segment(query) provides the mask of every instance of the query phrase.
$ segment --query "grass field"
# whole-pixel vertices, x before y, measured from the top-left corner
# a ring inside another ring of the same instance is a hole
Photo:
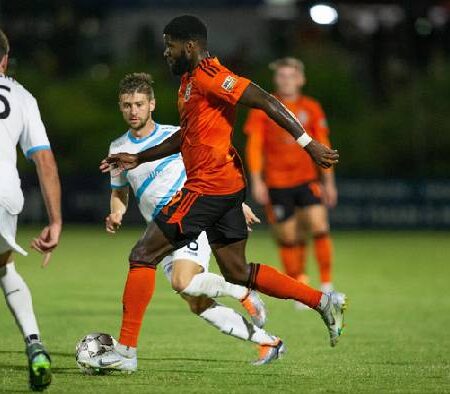
[[[29,258],[17,257],[17,265],[32,290],[43,337],[53,357],[54,381],[49,391],[56,393],[245,393],[350,393],[439,393],[450,392],[450,336],[447,330],[450,325],[450,245],[448,233],[367,233],[342,232],[335,235],[336,262],[335,281],[350,297],[346,331],[337,349],[330,349],[326,331],[319,317],[311,311],[296,312],[291,301],[266,300],[269,311],[268,330],[281,336],[287,344],[288,353],[284,359],[266,367],[254,368],[248,364],[256,355],[254,346],[220,334],[200,319],[189,313],[183,301],[171,291],[163,275],[159,271],[157,290],[147,313],[140,339],[139,370],[135,375],[82,376],[75,365],[74,346],[83,335],[98,330],[117,335],[121,316],[121,294],[127,270],[126,256],[141,229],[125,229],[113,238],[102,232],[101,228],[68,227],[49,267],[45,270],[39,269],[40,259],[34,252]],[[6,306],[2,301],[0,305],[0,392],[21,392],[27,389],[27,373],[22,340]],[[251,260],[273,263],[278,261],[275,248],[267,232],[259,231],[252,235],[248,250]],[[22,228],[17,239],[25,246],[36,231]],[[316,272],[315,266],[310,264],[313,279]]]

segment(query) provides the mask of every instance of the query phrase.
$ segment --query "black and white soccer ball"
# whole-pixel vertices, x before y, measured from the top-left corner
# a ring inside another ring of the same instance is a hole
[[[103,374],[102,370],[92,368],[87,365],[86,361],[113,349],[117,342],[111,335],[104,333],[91,333],[82,338],[76,345],[75,356],[77,365],[82,372],[86,374]]]

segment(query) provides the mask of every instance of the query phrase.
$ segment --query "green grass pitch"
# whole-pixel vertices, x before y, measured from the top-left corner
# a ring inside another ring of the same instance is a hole
[[[254,345],[223,335],[189,312],[184,302],[171,291],[163,274],[159,271],[156,293],[147,312],[140,338],[139,370],[135,375],[84,376],[77,369],[74,358],[74,347],[78,340],[90,331],[105,331],[117,337],[121,316],[121,295],[127,271],[127,254],[141,232],[139,228],[123,229],[116,236],[110,236],[97,227],[66,227],[61,244],[47,269],[40,269],[40,257],[33,252],[28,258],[16,257],[17,266],[32,290],[35,306],[44,340],[53,358],[54,381],[48,392],[61,393],[213,393],[437,393],[450,392],[450,336],[447,330],[450,326],[450,245],[448,233],[357,232],[339,232],[335,234],[335,283],[351,298],[344,335],[336,349],[329,348],[327,332],[317,314],[311,311],[295,312],[292,302],[265,298],[269,311],[268,331],[281,335],[289,349],[285,358],[266,367],[253,367],[248,363],[257,356]],[[11,393],[27,391],[27,374],[22,339],[6,306],[3,301],[0,305],[0,391]],[[252,234],[248,249],[249,259],[278,265],[276,250],[267,231],[257,231]],[[26,246],[37,229],[20,229],[18,241]],[[313,281],[317,277],[315,264],[309,263]],[[233,300],[225,300],[227,304],[238,306]]]

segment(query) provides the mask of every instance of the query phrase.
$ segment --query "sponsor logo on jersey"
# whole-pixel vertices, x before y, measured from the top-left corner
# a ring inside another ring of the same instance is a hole
[[[237,79],[231,76],[231,75],[226,77],[222,85],[221,85],[223,89],[229,92],[231,92],[237,82]]]
[[[191,94],[192,84],[193,83],[189,82],[186,87],[185,93],[184,96],[184,101],[187,102],[190,98]]]

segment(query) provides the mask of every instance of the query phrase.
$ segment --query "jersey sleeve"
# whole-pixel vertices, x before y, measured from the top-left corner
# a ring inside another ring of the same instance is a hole
[[[114,170],[110,172],[110,181],[111,189],[118,189],[129,186],[129,184],[126,175],[126,171],[119,172]],[[117,153],[112,150],[112,148],[110,147],[108,156],[109,155],[115,153]]]
[[[208,65],[201,66],[196,78],[200,89],[202,90],[207,97],[212,97],[220,100],[232,105],[236,105],[245,90],[251,82],[249,79],[238,76],[221,65],[211,64],[213,65],[207,66]]]
[[[30,95],[31,96],[23,100],[24,110],[24,126],[19,141],[22,151],[27,158],[31,158],[32,154],[41,150],[50,150],[51,148],[44,124],[43,124],[36,99]]]
[[[325,145],[330,146],[329,134],[329,130],[326,117],[324,112],[319,103],[315,107],[313,112],[312,127],[313,132],[312,133],[314,138],[320,142]]]
[[[264,135],[266,116],[264,112],[253,108],[249,113],[244,125],[244,131],[247,135],[246,152],[246,156],[247,166],[251,174],[252,173],[259,173],[263,171],[263,157]]]

